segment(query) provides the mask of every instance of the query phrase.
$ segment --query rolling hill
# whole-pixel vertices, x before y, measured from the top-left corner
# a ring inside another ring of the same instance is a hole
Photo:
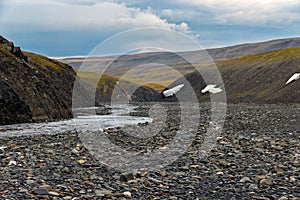
[[[95,96],[97,102],[105,103],[110,102],[114,91],[126,99],[131,99],[132,102],[147,102],[155,100],[158,93],[157,91],[151,88],[146,86],[142,86],[134,84],[128,81],[120,80],[118,78],[103,74],[101,75],[96,73],[90,72],[78,71],[77,74],[80,78],[83,81],[95,88],[98,95]],[[135,91],[129,91],[132,87]],[[119,86],[116,90],[116,86]]]
[[[224,81],[224,88],[226,92],[228,102],[235,103],[245,102],[246,103],[300,103],[300,81],[295,81],[287,85],[285,83],[293,73],[300,71],[300,48],[289,48],[287,49],[279,50],[236,58],[217,61],[216,63]],[[188,74],[172,83],[169,87],[171,87],[188,81],[196,92],[199,100],[202,101],[207,101],[211,97],[207,94],[203,95],[200,92],[206,85],[201,75],[197,72]],[[201,73],[209,73],[211,67],[203,67]],[[218,81],[213,78],[206,84],[215,83],[219,86]],[[184,88],[178,93],[183,93],[180,95],[188,95]]]
[[[100,68],[100,70],[107,67],[104,73],[108,75],[120,78],[125,74],[127,80],[136,84],[144,85],[144,82],[153,82],[146,85],[157,90],[162,90],[174,81],[182,76],[190,73],[194,70],[184,58],[188,58],[188,60],[196,60],[197,62],[191,64],[202,65],[209,65],[210,62],[206,56],[206,53],[202,51],[191,51],[189,52],[182,52],[178,53],[166,52],[159,52],[143,53],[131,55],[112,56],[102,57],[94,57],[85,59],[83,58],[69,58],[61,59],[61,61],[70,65],[76,70],[92,72],[98,73]],[[257,43],[244,44],[221,48],[212,49],[208,49],[207,52],[212,59],[216,61],[232,58],[257,54],[294,47],[300,47],[300,38],[291,38],[289,39],[282,39]],[[203,56],[202,63],[198,63],[199,58]],[[84,61],[84,67],[80,66]],[[167,68],[164,66],[168,66],[174,69]],[[144,68],[138,66],[146,66]]]
[[[294,38],[280,39],[268,41],[256,43],[249,43],[232,46],[228,47],[212,49],[209,49],[208,52],[214,60],[224,59],[229,58],[235,58],[250,55],[258,54],[277,50],[285,49],[287,48],[300,47],[300,38],[298,37]]]

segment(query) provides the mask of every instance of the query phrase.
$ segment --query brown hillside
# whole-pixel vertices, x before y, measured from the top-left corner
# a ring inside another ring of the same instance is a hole
[[[288,85],[285,84],[289,77],[295,73],[300,71],[300,48],[290,48],[288,49],[280,50],[264,53],[221,61],[216,63],[224,81],[224,88],[226,92],[228,102],[239,102],[262,103],[300,103],[300,81],[295,81]],[[204,88],[206,84],[199,73],[194,72],[185,76],[185,79],[192,85],[200,100],[209,100],[209,94],[202,95],[200,91]],[[172,83],[170,87],[186,81],[182,78]],[[204,73],[209,71],[211,67],[202,67],[203,73]],[[210,83],[214,83],[213,78]],[[184,93],[184,89],[180,92]]]

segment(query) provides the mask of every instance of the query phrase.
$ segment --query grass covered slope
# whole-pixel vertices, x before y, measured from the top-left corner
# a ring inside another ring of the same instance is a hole
[[[25,56],[27,56],[29,64],[32,66],[36,67],[49,72],[54,71],[58,73],[62,73],[68,71],[69,73],[70,69],[70,66],[66,64],[56,60],[50,59],[44,56],[29,52],[23,52]],[[74,73],[73,70],[72,73]]]
[[[288,49],[280,50],[233,59],[217,63],[221,71],[225,83],[227,95],[229,96],[231,101],[246,101],[255,102],[278,103],[300,103],[300,85],[299,80],[288,85],[285,84],[289,77],[300,70],[300,48],[290,48]]]
[[[153,89],[147,86],[135,84],[126,80],[121,81],[117,78],[109,75],[103,74],[102,75],[92,72],[78,71],[77,74],[79,78],[90,85],[95,88],[98,95],[96,95],[96,101],[99,102],[109,102],[111,101],[111,97],[114,91],[116,86],[119,84],[119,88],[122,89],[117,92],[121,94],[122,95],[132,95],[127,97],[127,99],[131,98],[133,102],[134,101],[142,102],[147,101],[154,101],[156,96],[159,94]],[[128,89],[130,89],[131,88],[136,88],[136,91],[132,94],[128,94]]]
[[[216,63],[224,81],[227,98],[229,102],[270,103],[300,103],[300,81],[295,81],[288,85],[285,84],[288,79],[295,73],[300,71],[300,48],[289,48],[287,49],[279,50],[237,58],[218,61]],[[185,76],[185,77],[191,84],[200,99],[205,100],[209,100],[209,94],[202,95],[200,91],[204,88],[206,84],[198,73],[194,72]],[[171,84],[174,85],[178,84],[184,80],[180,79]],[[210,67],[202,67],[203,72],[210,70]]]

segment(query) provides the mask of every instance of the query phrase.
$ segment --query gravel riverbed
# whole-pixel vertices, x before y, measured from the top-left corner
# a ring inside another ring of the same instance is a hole
[[[45,134],[32,136],[0,137],[0,199],[119,199],[258,199],[262,200],[273,199],[300,199],[300,105],[267,105],[245,104],[229,104],[225,123],[222,133],[218,136],[214,147],[206,157],[199,157],[199,153],[209,121],[210,110],[208,105],[202,107],[198,131],[192,143],[182,155],[172,163],[166,166],[149,171],[143,170],[130,173],[124,173],[105,164],[94,156],[84,145],[77,132],[49,135]],[[156,148],[164,148],[176,134],[178,128],[180,110],[177,105],[165,103],[168,113],[164,128],[156,135],[150,138],[135,138],[123,132],[121,128],[114,128],[103,131],[112,143],[126,149],[141,154],[152,151]],[[149,105],[145,104],[135,115],[147,116]],[[149,123],[135,126],[127,126],[128,130],[132,130],[153,125]]]

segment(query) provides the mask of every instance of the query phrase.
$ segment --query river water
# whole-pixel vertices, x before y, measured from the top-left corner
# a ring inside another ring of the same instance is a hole
[[[75,117],[72,119],[52,122],[32,123],[15,124],[11,125],[6,125],[0,126],[0,137],[15,136],[33,135],[44,134],[54,134],[67,132],[74,131],[78,131],[82,132],[87,131],[93,131],[102,130],[108,128],[118,127],[122,127],[126,125],[132,125],[140,123],[150,122],[153,120],[148,117],[129,116],[129,112],[134,112],[135,106],[129,105],[116,105],[112,106],[108,106],[111,108],[111,114],[99,115],[95,115],[95,109],[98,109],[98,107],[94,107],[78,109],[73,111]]]

